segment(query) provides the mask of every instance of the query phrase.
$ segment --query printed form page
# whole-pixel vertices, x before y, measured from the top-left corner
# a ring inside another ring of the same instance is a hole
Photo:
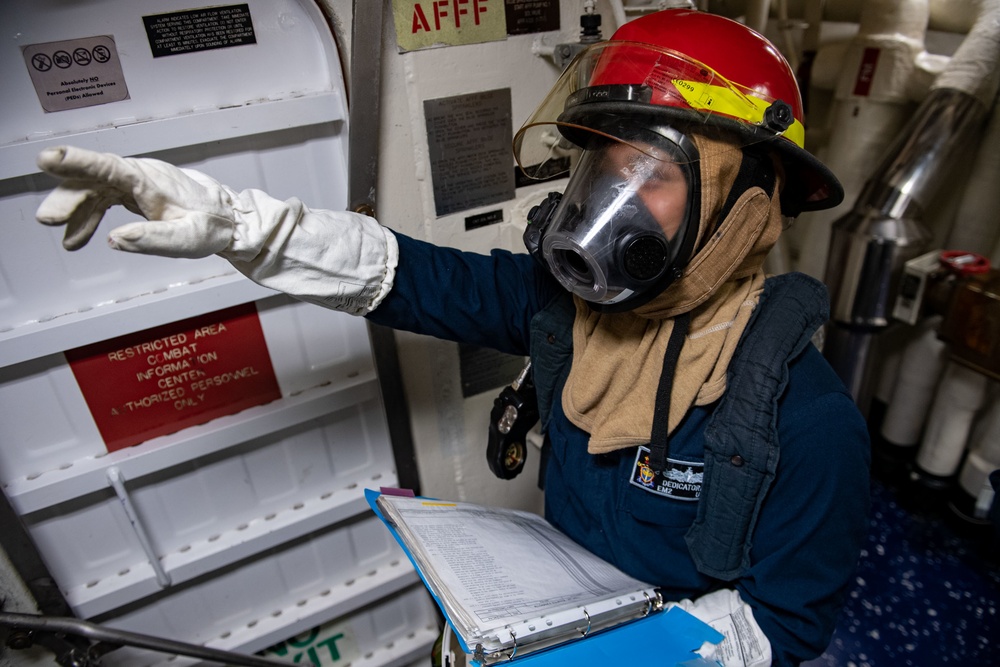
[[[380,501],[389,501],[398,513],[397,530],[406,531],[423,552],[422,558],[434,568],[425,575],[437,579],[441,591],[463,606],[470,616],[467,620],[470,630],[487,630],[605,598],[648,590],[648,585],[629,576],[582,548],[538,516],[530,513],[417,498],[381,496]]]

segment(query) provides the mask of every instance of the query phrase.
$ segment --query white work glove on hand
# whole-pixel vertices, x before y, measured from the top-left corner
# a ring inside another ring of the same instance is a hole
[[[772,663],[772,653],[769,641],[755,621],[751,607],[742,600],[737,590],[724,589],[707,594],[692,601],[686,599],[676,603],[669,603],[667,607],[678,606],[724,635],[724,640],[717,645],[707,644],[697,652],[704,658],[716,661],[726,667],[766,667]]]
[[[399,250],[394,235],[369,217],[349,212],[311,210],[296,198],[281,202],[256,189],[236,192],[198,171],[182,169],[156,159],[128,158],[71,147],[47,148],[37,157],[40,169],[64,181],[43,202],[35,215],[42,224],[67,226],[62,246],[69,250],[79,249],[90,240],[108,207],[119,204],[148,220],[124,225],[110,231],[108,245],[123,251],[172,257],[199,258],[218,253],[248,278],[264,286],[325,307],[359,315],[372,311],[392,288]]]

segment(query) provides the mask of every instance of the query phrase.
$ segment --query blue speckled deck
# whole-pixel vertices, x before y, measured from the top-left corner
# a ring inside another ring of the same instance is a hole
[[[907,511],[897,500],[896,492],[875,481],[869,538],[860,562],[854,587],[830,645],[822,657],[804,664],[810,667],[889,667],[955,665],[966,667],[1000,667],[1000,564],[995,550],[984,549],[982,543],[959,537],[938,515]]]

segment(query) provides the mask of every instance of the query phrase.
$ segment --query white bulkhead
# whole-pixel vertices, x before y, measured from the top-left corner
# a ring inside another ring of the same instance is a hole
[[[507,184],[514,157],[489,173],[507,195],[467,206],[443,186],[438,150],[448,145],[434,122],[457,110],[460,97],[516,131],[560,76],[562,47],[580,40],[580,14],[597,11],[606,39],[620,23],[658,4],[634,0],[384,0],[380,26],[360,20],[378,0],[78,0],[4,0],[0,5],[0,82],[0,449],[1,527],[24,529],[28,550],[13,532],[0,533],[0,611],[40,613],[35,598],[49,589],[66,602],[68,613],[103,625],[215,648],[328,665],[426,665],[439,629],[439,614],[407,559],[364,501],[363,489],[413,485],[425,495],[542,512],[537,449],[530,449],[524,473],[512,481],[496,480],[484,462],[488,415],[501,385],[513,380],[521,361],[412,334],[374,334],[365,320],[296,301],[248,281],[221,258],[179,260],[114,252],[99,241],[110,228],[136,219],[119,206],[109,212],[93,243],[71,254],[61,247],[62,232],[35,223],[35,209],[56,184],[34,165],[40,149],[65,144],[131,156],[149,156],[204,172],[237,190],[258,188],[281,200],[297,196],[311,207],[344,210],[352,205],[352,148],[373,146],[373,213],[388,228],[437,244],[482,252],[498,247],[519,251],[527,211],[566,182]],[[750,22],[786,51],[816,55],[810,99],[810,149],[849,172],[847,211],[901,119],[909,116],[974,20],[966,4],[960,16],[941,2],[907,3],[920,20],[913,35],[863,3],[775,2],[757,3],[688,3]],[[804,214],[770,259],[772,270],[823,274],[832,216]],[[966,215],[954,220],[964,182],[936,201],[928,217],[937,239],[958,238],[1000,262],[995,224]],[[104,665],[199,664],[196,660],[124,647],[105,656]],[[377,80],[351,79],[356,40],[377,40]],[[858,94],[853,66],[885,51],[872,94]],[[52,665],[50,654],[0,650],[0,665]],[[378,116],[358,120],[348,110],[377,93]],[[495,141],[486,124],[464,128],[469,142]],[[32,580],[23,563],[37,557],[52,581]],[[995,201],[997,188],[982,186],[978,197]],[[904,415],[904,428],[921,431],[916,416]]]

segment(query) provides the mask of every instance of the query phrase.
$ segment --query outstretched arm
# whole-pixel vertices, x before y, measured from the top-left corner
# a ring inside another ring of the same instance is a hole
[[[107,209],[118,204],[146,219],[112,229],[107,243],[117,250],[171,257],[199,258],[218,253],[252,281],[309,302],[360,316],[373,310],[391,290],[399,252],[394,236],[372,218],[348,212],[312,210],[296,198],[281,202],[258,190],[235,191],[200,172],[145,158],[128,158],[71,147],[45,149],[38,157],[39,168],[63,181],[41,204],[36,217],[42,224],[66,227],[63,244],[68,251],[81,248],[92,238]]]

